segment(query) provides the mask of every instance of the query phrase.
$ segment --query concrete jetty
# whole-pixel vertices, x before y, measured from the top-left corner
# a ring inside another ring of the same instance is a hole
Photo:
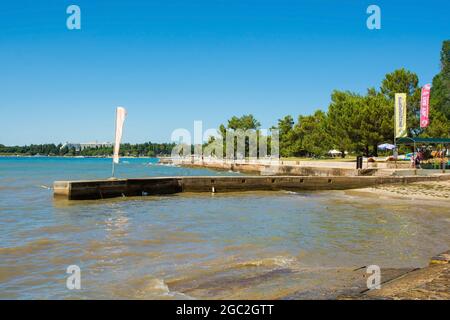
[[[251,160],[247,159],[235,160],[224,159],[220,160],[216,159],[206,159],[190,157],[177,159],[167,158],[160,158],[159,163],[165,165],[176,165],[184,167],[199,168],[207,168],[215,170],[228,171],[236,171],[249,174],[291,176],[349,176],[372,175],[389,175],[392,170],[404,170],[410,169],[410,162],[381,162],[373,163],[365,161],[363,165],[363,169],[356,169],[356,162],[340,161],[309,161],[269,160],[263,159]]]
[[[450,174],[427,176],[194,176],[172,177],[155,177],[143,178],[67,181],[54,181],[54,197],[61,197],[71,200],[82,200],[121,197],[174,194],[182,192],[230,192],[292,190],[337,190],[367,187],[380,184],[390,184],[409,183],[423,181],[429,181],[450,180]]]

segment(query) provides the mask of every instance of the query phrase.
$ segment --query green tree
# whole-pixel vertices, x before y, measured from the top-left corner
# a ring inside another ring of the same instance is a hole
[[[220,125],[219,130],[223,140],[224,154],[226,154],[226,136],[229,131],[233,131],[240,130],[244,131],[250,130],[254,130],[258,140],[260,135],[259,129],[261,125],[259,121],[255,119],[253,115],[249,114],[250,115],[244,115],[240,117],[234,116],[230,119],[228,121],[226,126],[222,124]],[[248,138],[245,138],[245,156],[247,156],[249,149],[249,143]],[[235,153],[237,149],[237,137],[234,142],[235,146],[234,147]],[[237,154],[234,155],[237,156]]]
[[[430,123],[428,127],[424,131],[421,136],[425,137],[440,138],[450,138],[450,122],[443,113],[439,111],[434,109],[430,109]]]
[[[297,132],[297,130],[294,130],[294,121],[292,116],[288,115],[281,119],[278,120],[278,125],[275,129],[279,129],[279,141],[280,155],[283,157],[288,157],[298,155],[298,151],[299,139]]]
[[[394,108],[394,103],[395,93],[406,93],[407,97],[407,124],[409,132],[412,136],[416,136],[421,132],[419,123],[420,109],[420,100],[421,90],[418,85],[419,81],[418,76],[414,73],[402,68],[385,75],[381,85],[381,92],[391,101],[391,108]]]
[[[390,104],[390,101],[382,93],[378,92],[373,88],[370,88],[366,96],[362,97],[355,115],[358,119],[359,127],[355,128],[358,132],[357,136],[359,140],[355,143],[356,147],[356,151],[363,151],[366,156],[371,155],[370,146],[372,149],[372,154],[376,156],[378,155],[378,144],[385,142],[391,142],[393,139],[394,128],[393,121],[394,111]]]
[[[441,64],[440,73],[437,74],[433,79],[430,97],[430,109],[438,111],[442,114],[450,121],[450,40],[445,40],[442,45],[441,56],[440,60]],[[430,116],[430,125],[434,120]]]
[[[342,152],[342,157],[345,157],[345,151],[350,151],[355,149],[355,145],[359,140],[358,133],[360,125],[360,119],[358,116],[358,104],[361,104],[361,96],[347,91],[340,91],[334,90],[331,96],[331,101],[327,115],[328,120],[327,123],[327,129],[334,147],[335,148]]]
[[[240,117],[233,116],[232,118],[228,120],[228,124],[226,128],[234,130],[241,129],[245,131],[246,130],[252,129],[256,130],[261,126],[260,122],[256,120],[252,114],[248,114],[250,115],[244,115]]]
[[[326,155],[328,151],[332,148],[331,138],[327,130],[327,117],[326,113],[318,109],[313,115],[305,116],[299,116],[298,126],[296,126],[296,130],[301,141],[301,148],[305,155],[309,156],[313,156],[320,157]]]

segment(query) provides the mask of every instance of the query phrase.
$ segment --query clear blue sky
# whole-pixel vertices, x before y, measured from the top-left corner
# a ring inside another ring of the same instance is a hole
[[[114,111],[117,105],[125,106],[129,113],[124,131],[124,142],[169,141],[172,130],[179,128],[193,129],[193,120],[203,120],[205,128],[214,128],[232,116],[253,113],[266,129],[285,115],[307,114],[318,108],[327,109],[332,89],[349,90],[364,93],[367,87],[378,86],[385,73],[404,67],[418,73],[421,84],[430,82],[439,69],[439,54],[442,41],[450,38],[450,1],[359,1],[355,0],[259,1],[188,1],[134,1],[35,1],[2,1],[0,8],[0,143],[7,145],[54,142],[113,141]],[[380,5],[382,12],[382,29],[373,31],[366,29],[366,8],[371,4]],[[70,31],[66,27],[66,9],[71,3],[81,6],[82,29]]]

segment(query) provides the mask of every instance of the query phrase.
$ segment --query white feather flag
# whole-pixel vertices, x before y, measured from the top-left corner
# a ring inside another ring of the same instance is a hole
[[[116,123],[115,138],[114,151],[113,158],[113,162],[117,164],[119,163],[119,153],[121,140],[122,138],[123,126],[127,113],[126,109],[122,107],[117,107],[116,114]]]

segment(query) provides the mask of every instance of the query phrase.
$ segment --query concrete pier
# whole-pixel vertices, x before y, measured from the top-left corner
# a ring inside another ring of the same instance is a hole
[[[270,176],[274,175],[285,176],[353,176],[386,175],[385,171],[400,170],[410,169],[410,162],[397,163],[383,162],[375,163],[365,162],[361,170],[356,169],[356,162],[336,161],[298,161],[276,160],[223,160],[211,159],[191,158],[174,159],[170,158],[161,158],[158,163],[163,164],[177,165],[182,167],[201,168],[207,168],[215,170],[230,171],[236,171],[251,174],[256,174]]]
[[[386,184],[409,183],[421,181],[429,181],[450,180],[450,174],[429,176],[238,176],[196,176],[174,177],[154,177],[134,179],[116,179],[73,181],[54,181],[54,197],[61,197],[71,200],[81,200],[136,196],[172,194],[183,192],[230,192],[284,190],[336,190],[368,187],[379,184]]]

